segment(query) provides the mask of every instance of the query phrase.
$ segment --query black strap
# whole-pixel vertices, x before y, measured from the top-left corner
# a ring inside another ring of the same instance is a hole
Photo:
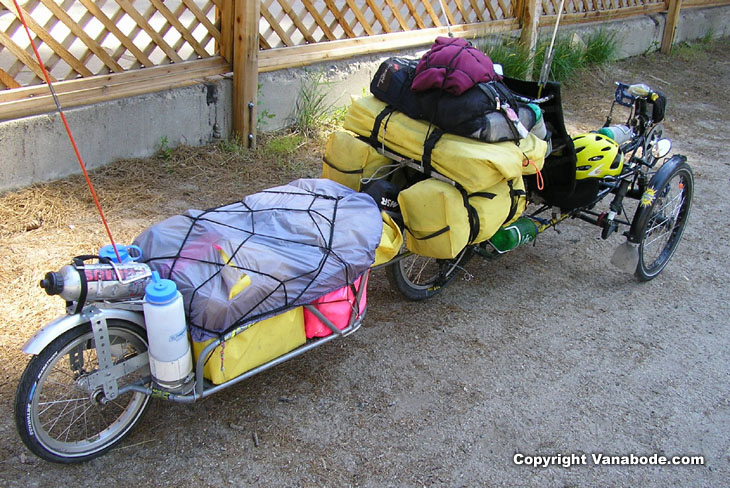
[[[323,162],[330,167],[341,173],[346,174],[363,174],[364,170],[364,168],[357,169],[353,170],[345,170],[338,167],[329,161],[328,161],[326,157],[323,157]]]
[[[422,159],[424,173],[426,176],[430,176],[432,171],[431,158],[432,152],[436,144],[440,139],[444,133],[440,128],[433,126],[431,131],[424,142],[424,147]]]
[[[497,195],[493,193],[487,192],[476,192],[469,195],[470,199],[472,197],[480,197],[484,198],[491,199],[495,198]]]
[[[98,258],[98,256],[88,255],[74,257],[73,261],[79,275],[80,281],[80,294],[76,304],[76,307],[73,313],[76,314],[80,314],[85,304],[88,293],[88,283],[85,272],[83,269],[85,260],[94,258]]]
[[[469,234],[469,238],[468,242],[473,242],[479,234],[480,226],[480,221],[478,213],[474,207],[469,203],[469,199],[470,195],[459,185],[455,186],[459,191],[462,197],[464,206],[466,208],[468,217],[470,231]]]
[[[527,194],[524,190],[515,190],[513,186],[513,182],[510,180],[506,180],[509,188],[511,204],[510,207],[510,212],[504,222],[509,222],[514,216],[517,210],[519,202],[519,197]]]
[[[370,143],[374,146],[378,146],[378,136],[383,120],[392,113],[396,110],[393,106],[388,105],[376,116],[373,127],[371,131],[370,139]]]
[[[449,231],[451,226],[447,226],[433,233],[423,237],[417,237],[407,226],[406,228],[411,235],[417,240],[424,240],[436,237]]]

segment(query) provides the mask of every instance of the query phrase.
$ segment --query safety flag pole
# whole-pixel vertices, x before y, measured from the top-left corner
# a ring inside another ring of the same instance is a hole
[[[564,0],[561,0],[558,10],[558,13],[551,40],[549,47],[544,56],[544,60],[539,79],[538,92],[537,98],[541,98],[542,90],[545,84],[548,80],[550,70],[554,54],[553,49],[564,5]]]
[[[114,250],[117,260],[121,263],[121,259],[116,246],[111,232],[97,196],[74,138],[48,73],[34,42],[22,11],[17,0],[13,0],[18,17],[23,25],[28,36],[29,41],[42,72],[44,78],[47,84],[64,126],[83,174],[108,236]]]

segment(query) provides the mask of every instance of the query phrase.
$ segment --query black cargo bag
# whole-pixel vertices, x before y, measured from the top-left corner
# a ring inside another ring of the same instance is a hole
[[[415,59],[392,57],[385,60],[379,67],[370,84],[370,91],[375,97],[408,116],[415,119],[423,119],[416,93],[411,90],[411,84],[419,61]]]

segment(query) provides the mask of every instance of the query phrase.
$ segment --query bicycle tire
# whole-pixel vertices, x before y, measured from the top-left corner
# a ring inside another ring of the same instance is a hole
[[[60,463],[74,463],[88,460],[103,454],[124,438],[142,417],[149,406],[150,397],[141,393],[129,392],[105,404],[100,401],[104,394],[102,389],[90,392],[83,379],[99,369],[94,338],[89,322],[69,330],[54,340],[28,363],[17,388],[14,406],[16,427],[23,443],[36,455],[48,461]],[[146,332],[139,326],[123,321],[109,320],[107,325],[113,360],[117,362],[147,351]],[[137,374],[141,376],[144,372],[138,369]],[[135,379],[124,377],[125,381]]]
[[[639,259],[635,275],[641,281],[648,281],[656,277],[664,269],[676,250],[685,228],[690,211],[694,187],[694,177],[690,167],[683,158],[670,160],[652,178],[642,198],[632,226],[632,233],[639,247]]]
[[[401,259],[387,267],[386,271],[388,279],[392,287],[396,289],[406,298],[413,301],[425,300],[438,294],[456,275],[458,270],[467,263],[472,254],[471,248],[467,247],[454,258],[450,259],[435,259],[413,254]]]

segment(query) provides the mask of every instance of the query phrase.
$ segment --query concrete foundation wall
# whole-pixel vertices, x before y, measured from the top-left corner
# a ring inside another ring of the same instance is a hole
[[[146,157],[157,153],[164,139],[170,148],[180,144],[199,145],[230,136],[231,130],[232,80],[227,77],[219,77],[204,84],[65,110],[69,123],[88,168],[95,168],[123,158]],[[0,123],[0,192],[81,172],[58,115],[54,113]],[[327,84],[322,87],[328,93],[327,100],[334,107],[348,105],[350,96],[366,93],[371,79],[381,61],[390,56],[419,56],[425,49],[358,57],[353,59],[316,64],[306,68],[281,70],[260,75],[259,110],[260,130],[276,130],[290,125],[300,87],[308,72],[322,73]],[[664,13],[625,20],[561,27],[560,34],[575,32],[579,37],[590,31],[603,28],[617,33],[620,40],[619,57],[624,58],[657,50],[660,46],[665,20]],[[682,11],[674,43],[706,37],[709,33],[718,38],[730,35],[730,7],[716,7],[705,9],[686,9]],[[547,36],[552,33],[552,28],[546,28],[542,35]]]
[[[125,158],[145,157],[156,154],[164,140],[170,148],[180,144],[199,145],[209,143],[216,137],[224,137],[231,132],[231,120],[232,79],[221,77],[203,84],[63,110],[88,170]],[[81,172],[80,168],[60,117],[57,112],[0,122],[0,192]]]

